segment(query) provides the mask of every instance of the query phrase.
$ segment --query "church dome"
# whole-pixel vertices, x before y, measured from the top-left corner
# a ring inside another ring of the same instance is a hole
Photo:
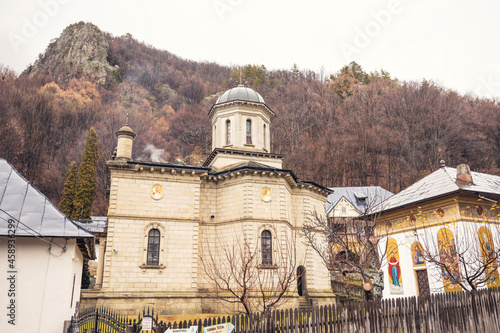
[[[223,93],[217,100],[215,104],[220,104],[232,101],[243,101],[248,102],[261,103],[265,104],[265,102],[261,95],[252,89],[247,87],[241,86],[230,89]]]
[[[119,132],[129,132],[133,133],[133,130],[127,125],[122,126],[119,130]]]

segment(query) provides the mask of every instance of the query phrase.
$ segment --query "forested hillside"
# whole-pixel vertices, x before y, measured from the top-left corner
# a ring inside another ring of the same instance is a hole
[[[35,63],[19,76],[14,75],[5,63],[0,68],[0,156],[7,159],[28,179],[57,204],[64,184],[64,176],[72,160],[79,162],[87,132],[91,126],[97,130],[99,148],[98,187],[93,214],[106,214],[106,174],[105,161],[110,158],[116,144],[115,132],[127,121],[137,134],[134,146],[134,157],[138,159],[200,165],[210,152],[211,130],[207,115],[212,104],[221,93],[239,83],[240,69],[215,64],[190,61],[140,42],[129,35],[118,37],[103,32],[91,24],[81,22],[66,28],[58,39],[53,41]],[[287,156],[283,167],[294,170],[299,177],[329,186],[379,185],[395,193],[437,168],[442,158],[450,166],[468,162],[472,170],[500,175],[500,104],[496,101],[463,96],[431,82],[402,82],[383,71],[368,74],[357,63],[350,63],[333,75],[294,68],[287,70],[267,70],[264,65],[250,64],[240,68],[243,83],[259,92],[277,116],[273,121],[272,138],[273,151]]]

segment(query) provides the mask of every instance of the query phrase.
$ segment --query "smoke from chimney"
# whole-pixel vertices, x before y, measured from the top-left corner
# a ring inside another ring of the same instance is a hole
[[[162,163],[166,162],[163,157],[164,153],[164,150],[162,149],[157,148],[153,145],[152,144],[148,144],[144,149],[142,154],[141,159],[146,160],[148,160],[155,163]]]

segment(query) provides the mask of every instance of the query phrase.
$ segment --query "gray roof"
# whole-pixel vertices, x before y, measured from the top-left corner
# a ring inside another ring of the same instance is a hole
[[[245,101],[265,104],[265,102],[261,95],[256,92],[252,89],[247,87],[239,86],[228,90],[221,95],[217,100],[215,104],[220,104],[232,101]]]
[[[388,198],[394,195],[393,193],[386,190],[379,186],[365,186],[361,187],[334,187],[328,188],[334,192],[327,197],[326,212],[328,216],[334,208],[335,208],[342,198],[344,198],[361,214],[366,213],[369,208],[377,205]]]
[[[477,194],[481,194],[500,195],[500,177],[498,176],[475,172],[471,172],[473,184],[460,186],[456,184],[456,168],[443,167],[420,180],[404,190],[385,201],[380,205],[374,208],[371,213],[377,213],[395,209],[413,204],[417,204],[425,201],[459,192],[459,191]]]
[[[78,226],[69,218],[62,213],[52,204],[50,200],[16,171],[11,164],[4,159],[0,159],[0,235],[8,235],[8,221],[13,220],[17,227],[16,232],[16,236],[48,237],[94,237],[94,235]]]
[[[107,231],[107,217],[105,216],[91,216],[91,220],[78,220],[74,221],[76,224],[90,232],[95,233],[106,233]]]

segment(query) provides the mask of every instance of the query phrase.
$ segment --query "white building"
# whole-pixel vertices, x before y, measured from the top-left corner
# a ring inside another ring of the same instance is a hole
[[[64,325],[74,313],[80,298],[80,286],[83,263],[83,259],[94,259],[94,235],[75,225],[73,221],[60,212],[49,200],[24,178],[4,159],[0,159],[0,266],[2,273],[0,280],[0,305],[3,310],[0,322],[0,332],[39,332],[56,333],[63,332]]]
[[[357,187],[334,187],[328,188],[334,192],[330,194],[327,199],[326,212],[328,217],[332,218],[342,217],[356,217],[365,214],[368,210],[370,208],[374,207],[393,195],[395,195],[391,192],[386,190],[379,186],[361,186]]]
[[[382,203],[370,212],[378,215],[377,234],[381,239],[379,249],[383,261],[384,287],[383,298],[391,298],[422,295],[437,292],[452,292],[471,289],[468,279],[478,288],[500,286],[497,266],[500,242],[499,216],[500,210],[498,203],[500,199],[500,177],[471,171],[467,165],[463,164],[454,169],[444,166]],[[480,272],[482,267],[487,267],[486,271],[474,278],[473,273]]]

